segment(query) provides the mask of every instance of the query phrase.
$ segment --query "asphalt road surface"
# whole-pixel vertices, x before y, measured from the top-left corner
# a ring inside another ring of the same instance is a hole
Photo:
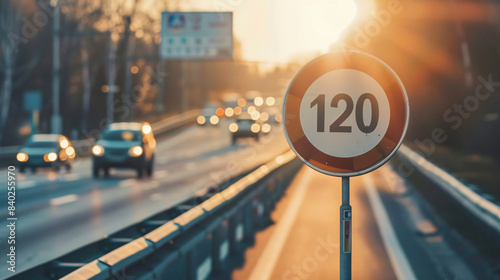
[[[49,170],[40,170],[35,174],[17,174],[18,186],[16,195],[17,207],[17,272],[24,270],[62,255],[140,221],[191,197],[197,192],[231,177],[244,170],[255,167],[259,163],[264,163],[288,148],[280,127],[276,125],[269,135],[261,137],[259,142],[249,139],[240,139],[236,145],[232,144],[226,122],[217,127],[188,127],[170,136],[159,138],[153,179],[136,179],[136,172],[132,170],[112,170],[110,177],[94,179],[91,175],[91,162],[88,157],[75,161],[72,171],[56,173]],[[6,237],[8,233],[6,226],[2,226],[0,235],[1,251],[6,253],[7,247]],[[2,261],[0,279],[13,275],[7,271],[6,261]],[[0,214],[0,219],[6,221],[8,212],[6,203]],[[0,182],[7,182],[7,170],[3,169],[0,175]],[[2,188],[2,196],[6,197],[6,188]]]
[[[351,178],[351,201],[353,217],[352,250],[352,279],[388,280],[393,279],[476,279],[464,262],[443,239],[439,231],[423,213],[416,202],[416,197],[409,191],[405,182],[387,165],[372,173],[359,177]],[[244,265],[232,273],[232,279],[266,280],[271,279],[293,280],[314,279],[339,279],[339,209],[341,202],[341,179],[321,174],[307,167],[303,167],[272,214],[272,224],[256,235],[255,245],[245,252]]]

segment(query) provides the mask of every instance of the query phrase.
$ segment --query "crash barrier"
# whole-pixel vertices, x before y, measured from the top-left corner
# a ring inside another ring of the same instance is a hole
[[[253,240],[255,232],[267,223],[276,202],[281,198],[292,179],[302,165],[293,152],[289,151],[256,168],[235,180],[223,190],[209,189],[205,192],[168,210],[129,228],[122,233],[101,241],[99,246],[92,246],[78,252],[80,260],[84,254],[95,252],[97,247],[107,253],[93,260],[87,258],[89,263],[79,263],[74,253],[9,278],[13,280],[22,279],[62,279],[66,280],[103,279],[191,279],[201,280],[215,274],[227,272],[231,265],[231,260],[236,256],[241,256],[249,241]],[[133,231],[137,238],[126,238],[126,235],[133,235]],[[171,213],[178,213],[175,217]]]
[[[151,124],[153,131],[156,135],[160,135],[174,129],[190,123],[194,123],[194,122],[199,114],[200,110],[196,109],[187,112],[172,116]],[[22,146],[6,146],[4,147],[0,147],[0,163],[11,164],[15,159],[17,153]],[[75,148],[78,155],[90,155],[90,148],[95,144],[95,139],[89,138],[90,139],[76,140],[70,141]]]
[[[443,233],[453,245],[473,268],[481,279],[500,279],[500,262],[499,258],[500,246],[500,207],[472,190],[468,186],[452,175],[429,161],[419,154],[403,144],[399,150],[399,159],[409,163],[425,179],[417,183],[419,189],[428,202],[432,204],[441,217],[438,222],[442,219],[451,224],[452,228]],[[463,241],[464,237],[469,239],[474,246],[467,246]],[[494,259],[494,261],[485,261],[485,259]]]

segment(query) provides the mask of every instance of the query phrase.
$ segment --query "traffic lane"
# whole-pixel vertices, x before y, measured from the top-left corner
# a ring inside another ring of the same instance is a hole
[[[156,171],[162,176],[157,176],[153,179],[138,180],[133,178],[126,179],[126,180],[114,178],[99,180],[95,180],[79,182],[75,182],[75,186],[71,189],[61,193],[49,194],[43,206],[37,210],[35,214],[40,216],[40,218],[47,217],[45,210],[53,211],[58,205],[71,203],[74,206],[79,204],[86,205],[92,204],[84,199],[98,194],[99,198],[109,199],[109,201],[102,200],[102,204],[106,205],[110,205],[122,195],[128,196],[127,191],[132,187],[133,190],[143,192],[147,195],[155,189],[162,190],[168,190],[179,185],[183,186],[184,191],[190,188],[189,197],[199,190],[199,186],[205,187],[214,185],[220,182],[228,176],[233,176],[237,174],[224,174],[228,172],[227,164],[235,163],[240,166],[231,166],[231,170],[236,170],[240,172],[255,166],[258,162],[263,163],[269,160],[278,154],[279,148],[283,143],[285,139],[278,139],[277,143],[271,143],[266,146],[267,150],[260,151],[258,158],[245,157],[241,157],[241,154],[247,154],[249,150],[254,149],[251,145],[231,153],[221,153],[220,155],[208,158],[204,160],[199,160],[177,165],[171,165],[172,169],[167,169]],[[133,175],[134,172],[128,171],[122,171],[118,175]],[[79,193],[73,191],[81,189],[85,190]],[[71,198],[76,196],[79,198],[73,201]],[[66,215],[68,211],[63,211],[62,215]],[[80,210],[75,210],[74,213],[80,213]],[[22,213],[23,217],[30,213]]]
[[[267,144],[250,142],[242,149],[229,153],[218,155],[216,161],[211,157],[201,161],[195,161],[193,169],[181,168],[172,172],[162,180],[142,180],[130,179],[121,181],[117,186],[115,182],[103,180],[105,188],[93,188],[79,182],[77,188],[87,187],[91,190],[80,195],[74,194],[69,194],[53,199],[41,209],[21,215],[23,226],[18,230],[20,270],[25,269],[57,257],[134,223],[138,222],[154,214],[191,197],[195,193],[228,177],[228,162],[234,162],[229,170],[235,170],[234,163],[242,170],[254,167],[257,162],[265,162],[273,158],[278,154],[286,149],[286,141],[279,131]],[[257,156],[245,157],[241,154],[253,154]]]
[[[189,176],[200,176],[205,183],[217,184],[222,182],[248,168],[254,164],[252,157],[245,158],[245,165],[241,165],[235,158],[251,154],[252,145],[259,145],[255,143],[250,143],[246,146],[240,145],[227,147],[217,151],[210,151],[210,156],[206,155],[200,155],[199,159],[193,160],[180,160],[174,163],[170,162],[166,164],[156,166],[153,179],[135,179],[135,171],[131,170],[116,170],[107,178],[96,179],[90,178],[85,178],[73,183],[70,185],[63,181],[56,181],[46,187],[32,190],[37,192],[28,194],[24,193],[18,196],[17,210],[17,214],[23,216],[32,212],[41,210],[58,204],[67,202],[75,197],[81,197],[92,192],[97,189],[102,190],[121,188],[133,185],[143,185],[146,190],[151,186],[160,185],[172,185],[184,183],[185,178]],[[207,180],[207,173],[209,176]]]
[[[171,160],[173,156],[170,152],[164,153],[170,149],[162,148],[168,145],[158,145],[163,146],[158,153],[160,161],[164,158],[170,159],[163,164],[159,163],[155,164],[153,178],[158,180],[160,184],[170,184],[181,179],[183,175],[179,171],[187,170],[190,171],[197,167],[197,162],[202,159],[211,159],[206,165],[210,165],[219,161],[219,156],[232,152],[234,155],[246,157],[247,161],[251,162],[255,156],[255,153],[261,151],[266,142],[272,141],[273,135],[280,134],[280,129],[266,137],[263,137],[265,141],[257,142],[251,141],[243,141],[238,145],[232,145],[229,137],[222,138],[218,136],[221,134],[212,129],[213,138],[206,137],[202,138],[196,136],[206,136],[205,128],[198,129],[194,129],[195,133],[185,133],[189,138],[198,140],[198,142],[188,142],[182,141],[177,144],[183,143],[188,146],[169,146],[176,152],[184,150],[188,154],[196,155],[196,157],[189,157],[183,158],[177,157],[175,161]],[[48,205],[50,200],[67,195],[80,195],[90,192],[93,188],[98,188],[102,189],[115,187],[122,183],[122,181],[131,179],[136,176],[134,170],[123,171],[121,170],[111,171],[110,177],[97,179],[82,176],[75,180],[68,181],[63,179],[59,179],[52,181],[48,184],[34,188],[24,189],[18,189],[18,214],[24,214],[31,211],[37,210],[44,206]],[[239,172],[238,167],[231,158],[227,163],[229,171],[235,173]],[[214,177],[227,177],[232,175],[227,172],[222,172],[222,175],[210,174]],[[3,212],[0,216],[4,216],[7,214]]]
[[[251,166],[259,158],[252,157],[254,149],[261,154],[262,158],[267,158],[266,154],[257,149],[264,147],[260,143],[250,142],[248,146],[232,146],[216,151],[211,151],[209,156],[200,156],[200,159],[207,159],[203,161],[197,159],[189,161],[181,161],[157,166],[153,181],[133,179],[135,172],[131,171],[119,171],[115,172],[108,178],[103,178],[98,180],[90,179],[82,180],[74,182],[69,186],[63,182],[57,182],[41,190],[41,194],[30,196],[23,194],[19,196],[18,206],[18,214],[23,215],[35,210],[38,211],[42,208],[51,206],[52,201],[59,201],[61,197],[74,196],[81,196],[95,189],[107,189],[121,187],[132,184],[139,184],[151,182],[153,184],[170,185],[182,183],[186,176],[201,174],[200,176],[205,178],[205,182],[210,181],[214,184],[226,179],[234,175],[249,167],[240,165],[238,161],[238,157],[246,157],[244,163]],[[209,176],[209,180],[202,175],[206,175],[210,171]],[[271,153],[268,156],[273,156],[274,152],[270,148]]]
[[[390,164],[386,164],[368,176],[364,176],[364,184],[369,194],[371,187],[376,188],[380,201],[386,210],[399,244],[404,253],[408,257],[408,261],[411,266],[416,279],[463,279],[472,280],[477,279],[467,263],[446,240],[443,234],[454,230],[443,223],[439,226],[433,222],[438,215],[428,205],[411,184],[397,173]],[[405,267],[401,263],[398,267]]]
[[[285,197],[289,200],[288,205],[278,205],[285,208],[281,217],[272,216],[274,224],[264,231],[274,231],[270,236],[266,244],[257,244],[256,248],[264,245],[264,249],[250,249],[245,259],[257,258],[252,267],[245,267],[233,274],[234,279],[339,279],[339,209],[341,202],[341,183],[340,179],[324,175],[304,166],[293,181]],[[366,201],[358,179],[354,178],[352,182],[351,195],[351,204],[353,208],[352,275],[353,279],[397,279],[383,245],[382,240],[369,205]],[[282,246],[272,246],[284,239]],[[252,253],[251,250],[260,251],[259,253]],[[292,220],[286,227],[287,220]]]
[[[77,155],[71,171],[63,170],[56,172],[49,168],[38,168],[36,174],[29,171],[23,173],[19,173],[19,169],[15,171],[18,184],[18,190],[28,189],[36,187],[38,188],[42,185],[53,184],[56,182],[69,182],[82,179],[91,178],[91,169],[92,163],[91,158],[87,156],[83,157]],[[222,138],[226,135],[222,135],[218,130],[209,130],[196,126],[192,126],[175,132],[170,135],[163,136],[157,140],[157,153],[161,154],[165,153],[170,154],[170,152],[180,150],[184,147],[195,147],[203,143],[198,140],[201,136],[205,137],[210,143],[212,139]],[[7,180],[7,168],[0,173],[0,180],[3,179]]]
[[[353,210],[352,277],[358,279],[476,279],[466,262],[460,257],[446,241],[440,229],[435,227],[429,219],[433,214],[430,209],[422,210],[420,198],[407,183],[387,165],[367,175],[351,178],[351,203]],[[255,246],[245,251],[245,263],[243,267],[233,272],[233,279],[339,279],[339,207],[341,203],[341,183],[339,179],[321,174],[304,167],[293,180],[283,199],[279,202],[271,217],[275,223],[257,234]]]
[[[23,206],[23,210],[30,207],[24,207],[26,203],[31,204],[49,199],[55,196],[59,196],[63,193],[69,193],[74,192],[79,193],[89,191],[88,187],[77,189],[82,184],[75,184],[74,181],[85,181],[86,184],[96,185],[90,173],[91,167],[91,161],[88,159],[83,159],[74,163],[74,172],[68,174],[64,173],[57,173],[48,169],[43,170],[36,174],[18,174],[18,180],[17,189],[18,197],[23,198],[18,201],[18,205]],[[192,154],[198,155],[210,151],[215,151],[224,145],[230,145],[230,140],[223,134],[214,129],[210,130],[194,126],[189,128],[178,134],[172,137],[166,138],[162,141],[158,143],[157,158],[161,163],[165,158],[170,165],[181,163],[187,158],[175,157],[175,161],[170,160],[173,158],[172,154],[185,150]],[[112,177],[99,180],[110,180],[114,179],[121,180],[136,176],[134,173],[112,172]],[[159,178],[164,175],[161,171],[153,176]],[[191,139],[197,141],[195,142],[186,140]]]

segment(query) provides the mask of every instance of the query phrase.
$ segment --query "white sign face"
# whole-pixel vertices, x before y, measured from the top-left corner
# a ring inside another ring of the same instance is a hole
[[[286,138],[291,148],[305,164],[318,171],[332,176],[355,176],[367,173],[381,166],[395,154],[402,142],[407,128],[409,116],[409,106],[405,88],[396,73],[385,63],[372,55],[357,51],[343,51],[323,55],[306,64],[295,76],[288,87],[283,101],[284,129]]]
[[[162,12],[162,24],[160,50],[160,57],[163,59],[231,59],[233,54],[233,47],[232,16],[232,12]]]
[[[300,107],[300,120],[302,124],[314,124],[303,126],[304,134],[315,147],[326,154],[336,157],[347,158],[353,157],[363,154],[372,149],[381,141],[387,130],[390,118],[390,108],[386,93],[377,81],[368,75],[360,71],[351,69],[342,69],[329,72],[323,75],[311,84],[304,95]]]

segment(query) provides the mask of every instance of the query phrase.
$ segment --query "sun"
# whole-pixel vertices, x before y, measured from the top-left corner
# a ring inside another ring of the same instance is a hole
[[[253,44],[251,40],[249,45],[245,46],[245,41],[243,41],[243,55],[250,58],[255,57],[259,60],[270,60],[287,61],[291,56],[302,53],[323,52],[327,51],[332,44],[338,41],[342,33],[356,17],[357,8],[353,0],[311,0],[307,1],[299,0],[275,0],[270,2],[266,17],[257,17],[256,20],[261,20],[266,22],[266,24],[258,24],[259,28],[254,29],[248,34],[241,34],[241,36],[255,37]],[[236,34],[240,33],[235,28]],[[247,31],[252,30],[247,27]]]
[[[355,0],[249,0],[226,1],[232,5],[217,6],[209,5],[214,1],[190,0],[187,8],[194,10],[227,10],[233,12],[233,23],[235,37],[241,42],[243,59],[248,60],[270,62],[286,62],[292,57],[299,54],[328,51],[331,45],[338,41],[342,33],[356,17],[357,11]]]

